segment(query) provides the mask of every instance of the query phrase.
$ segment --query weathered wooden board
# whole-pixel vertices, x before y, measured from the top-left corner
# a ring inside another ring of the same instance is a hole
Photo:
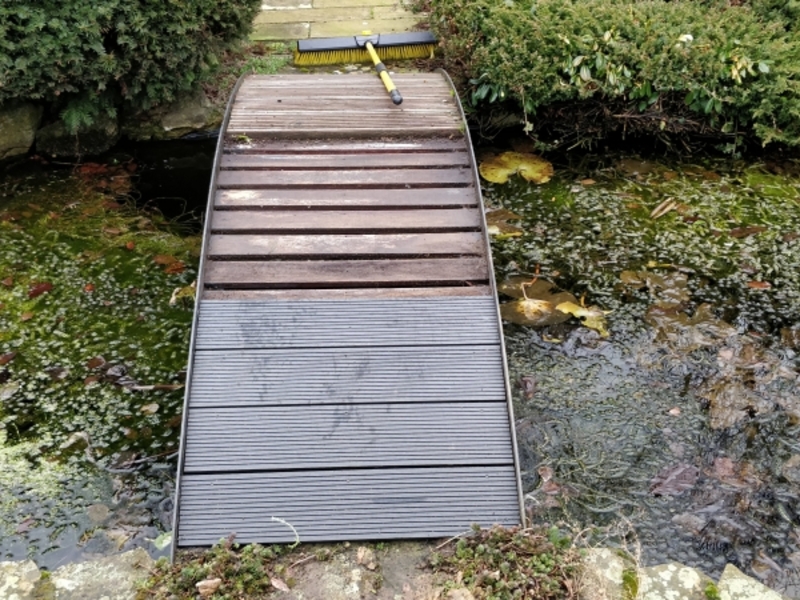
[[[463,232],[459,233],[413,234],[287,235],[234,235],[214,234],[210,239],[208,255],[215,260],[234,259],[315,257],[332,259],[346,257],[355,258],[374,257],[422,257],[435,255],[452,257],[462,255],[482,256],[484,252],[484,241],[481,232]]]
[[[477,206],[478,196],[475,188],[431,187],[412,189],[383,189],[379,191],[351,188],[343,188],[326,190],[312,189],[261,189],[219,190],[216,194],[216,207],[223,209],[244,209],[252,207],[290,208],[304,207],[311,208],[346,208],[350,209],[371,208],[389,209],[402,208],[430,208],[454,206]]]
[[[438,153],[384,153],[365,156],[361,154],[344,155],[316,154],[227,154],[222,157],[221,165],[222,169],[240,169],[283,170],[281,169],[327,171],[345,169],[392,169],[458,167],[467,168],[470,164],[467,152],[440,152]]]
[[[358,233],[377,232],[390,233],[395,232],[465,230],[481,230],[480,213],[474,208],[455,207],[448,209],[374,210],[347,211],[343,210],[283,210],[261,211],[251,210],[219,211],[214,214],[211,229],[213,233],[270,233],[291,232],[342,233],[347,232]]]

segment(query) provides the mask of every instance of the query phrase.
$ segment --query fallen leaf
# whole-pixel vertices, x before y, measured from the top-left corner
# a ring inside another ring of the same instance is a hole
[[[507,222],[513,220],[521,220],[522,217],[506,209],[489,210],[486,214],[487,229],[488,233],[501,239],[520,236],[524,233],[523,229]]]
[[[764,290],[769,289],[772,287],[770,283],[765,281],[750,281],[747,283],[747,287],[758,290]]]
[[[136,247],[135,242],[131,241],[128,241],[125,245],[126,249],[128,250],[132,250]]]
[[[12,287],[13,285],[13,278],[11,277],[7,277],[1,281],[0,282],[3,286],[8,287]]]
[[[212,596],[218,589],[222,583],[222,579],[218,578],[208,579],[198,582],[195,586],[200,596],[206,598]]]
[[[675,417],[680,416],[681,412],[681,411],[680,407],[675,407],[671,408],[668,412],[668,414]]]
[[[596,184],[596,181],[590,178],[586,178],[588,179],[583,179],[578,182],[584,186],[590,186]]]
[[[270,577],[270,582],[273,587],[280,591],[289,593],[290,589],[286,583],[282,580],[278,578],[274,577]]]
[[[666,467],[659,472],[651,481],[650,493],[657,496],[671,496],[678,495],[692,488],[695,484],[699,476],[699,469],[693,465],[685,464],[679,464]]]
[[[124,207],[120,204],[116,202],[111,201],[107,201],[103,203],[103,207],[110,210],[118,210],[123,208]]]
[[[89,386],[99,381],[99,377],[95,376],[91,376],[84,379],[84,384],[85,386]]]
[[[109,235],[119,235],[123,232],[120,229],[116,228],[109,227],[103,229],[104,232]]]
[[[17,352],[13,351],[15,352],[10,352],[0,355],[0,366],[6,365],[7,364],[11,362],[16,357],[17,353]]]
[[[610,311],[604,311],[595,306],[585,307],[568,301],[560,303],[556,307],[557,310],[563,313],[572,315],[581,320],[582,324],[587,327],[595,330],[603,337],[608,337],[609,333],[606,327],[605,315],[610,313]]]
[[[89,369],[95,369],[102,366],[106,364],[107,361],[101,356],[97,356],[92,358],[87,361],[86,366]]]
[[[16,529],[15,534],[21,534],[25,533],[31,529],[36,523],[35,519],[33,517],[29,517],[20,522]]]
[[[87,283],[83,288],[85,292],[90,293],[94,291],[96,289],[95,288],[94,284],[90,283]]]
[[[731,229],[729,233],[730,237],[739,238],[744,238],[766,231],[768,227],[760,226],[751,226],[747,227],[742,227]]]
[[[488,181],[499,184],[506,183],[511,175],[518,173],[528,181],[541,184],[549,181],[553,174],[553,168],[551,164],[540,157],[532,154],[516,152],[506,152],[480,163],[479,169],[481,176]]]
[[[169,265],[178,262],[178,260],[176,257],[168,255],[155,255],[153,258],[153,262],[160,265]]]
[[[531,326],[543,326],[555,324],[562,322],[566,320],[561,313],[555,310],[553,303],[543,300],[525,298],[506,303],[500,306],[500,313],[503,319],[517,324]]]
[[[529,399],[533,398],[536,388],[536,383],[534,378],[530,376],[522,376],[520,380],[519,384],[526,398]]]
[[[177,261],[166,266],[164,270],[165,274],[180,274],[186,269],[186,265],[181,261]]]
[[[52,283],[48,282],[43,282],[34,285],[28,292],[28,297],[31,299],[35,298],[45,293],[52,291],[53,287]]]
[[[159,409],[159,405],[156,403],[153,403],[142,406],[140,409],[141,412],[147,414],[155,414]]]
[[[651,211],[650,216],[651,219],[657,219],[669,212],[677,208],[680,205],[673,199],[667,198]]]
[[[20,320],[23,321],[27,321],[33,318],[35,313],[31,312],[23,312],[20,316]]]

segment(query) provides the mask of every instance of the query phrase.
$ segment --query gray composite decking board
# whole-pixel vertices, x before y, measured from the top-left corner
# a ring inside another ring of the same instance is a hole
[[[407,403],[456,402],[466,406],[467,402],[506,401],[501,356],[497,343],[478,346],[425,346],[417,344],[406,347],[379,347],[380,340],[373,340],[373,344],[365,347],[300,348],[282,347],[270,350],[202,350],[196,351],[190,407],[215,407],[285,405],[317,405],[347,403]],[[265,339],[261,345],[276,344],[273,340]],[[342,343],[334,338],[333,343]]]
[[[508,449],[511,442],[507,409],[504,398],[500,395],[496,402],[471,404],[453,403],[429,403],[422,405],[364,405],[344,404],[321,406],[208,408],[190,411],[184,473],[281,470],[449,465],[512,465]]]
[[[262,302],[249,300],[233,301],[200,301],[196,333],[196,349],[207,349],[357,347],[496,344],[500,341],[494,297],[479,297],[413,298],[397,300],[323,300]]]
[[[475,523],[485,526],[500,524],[509,526],[519,523],[515,472],[514,466],[492,466],[484,467],[397,468],[226,474],[184,474],[182,482],[181,521],[177,544],[182,547],[213,544],[235,531],[237,542],[283,543],[295,541],[294,531],[274,518],[289,522],[303,542],[335,540],[425,538],[453,535],[466,531]]]
[[[313,168],[317,170],[348,169],[401,169],[410,167],[433,168],[458,166],[469,167],[469,155],[465,152],[439,152],[437,153],[384,153],[367,156],[360,154],[347,155],[343,154],[334,155],[328,154],[226,154],[222,156],[221,169],[283,169],[306,170]]]

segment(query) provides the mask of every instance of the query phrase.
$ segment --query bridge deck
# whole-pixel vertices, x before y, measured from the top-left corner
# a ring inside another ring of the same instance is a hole
[[[445,75],[409,74],[395,77],[406,101],[394,108],[375,75],[352,75],[250,76],[237,87],[221,136],[210,194],[188,379],[176,511],[177,547],[210,545],[234,532],[239,542],[282,542],[307,541],[433,537],[458,534],[474,523],[511,525],[520,522],[520,497],[503,346],[477,176],[460,109]]]

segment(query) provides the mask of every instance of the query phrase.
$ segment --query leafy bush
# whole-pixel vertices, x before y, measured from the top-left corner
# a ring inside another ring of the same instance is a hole
[[[606,0],[432,0],[432,26],[441,38],[448,67],[470,80],[468,103],[474,106],[510,101],[523,110],[526,130],[540,126],[532,117],[560,103],[602,107],[593,116],[611,123],[610,127],[679,132],[752,133],[763,143],[775,141],[800,146],[800,39],[791,31],[795,2],[756,0],[750,5],[734,6],[716,1]],[[574,124],[575,115],[562,109],[560,117]]]
[[[227,44],[247,33],[260,5],[260,0],[69,0],[4,0],[0,5],[0,105],[15,100],[38,100],[54,104],[72,130],[93,121],[101,111],[113,115],[121,102],[138,109],[173,100],[177,92],[188,89],[216,65],[216,56]]]

